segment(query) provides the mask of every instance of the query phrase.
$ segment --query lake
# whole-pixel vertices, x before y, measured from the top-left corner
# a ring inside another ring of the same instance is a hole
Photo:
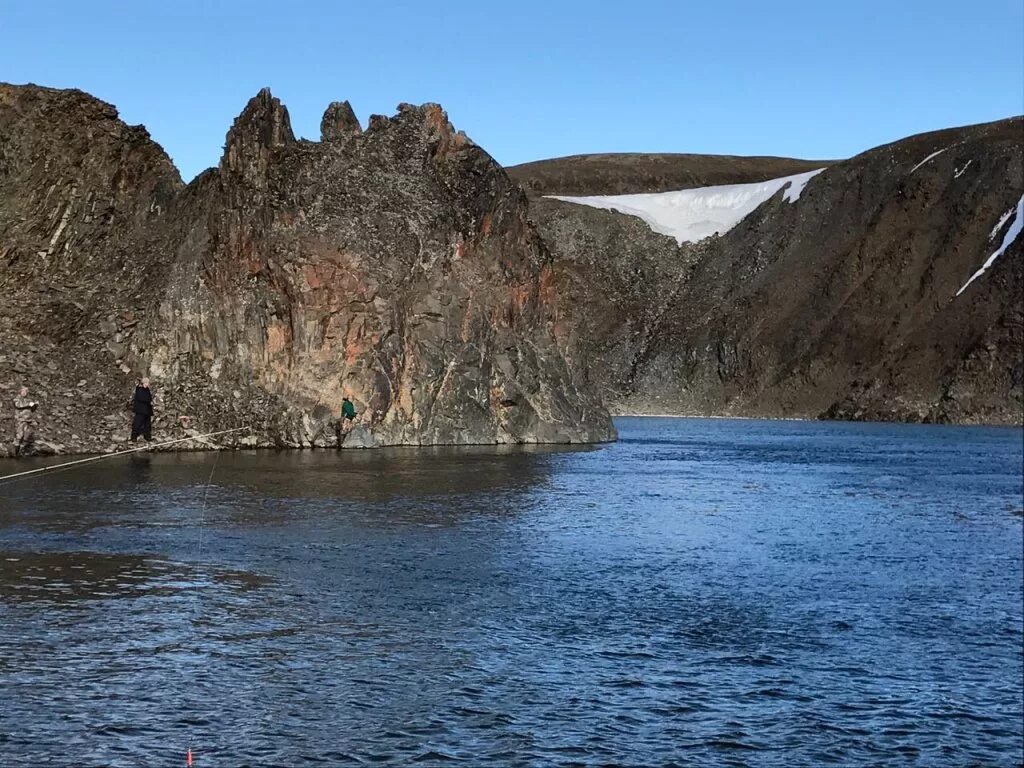
[[[1022,430],[997,428],[624,417],[619,443],[587,449],[500,448],[162,454],[118,458],[0,486],[0,752],[6,765],[184,766],[190,748],[197,766],[410,765],[524,766],[841,765],[1017,765],[1023,760]],[[3,461],[0,475],[36,465]]]

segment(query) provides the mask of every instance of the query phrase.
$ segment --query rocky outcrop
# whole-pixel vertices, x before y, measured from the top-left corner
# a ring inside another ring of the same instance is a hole
[[[797,202],[787,202],[780,191],[725,235],[683,245],[651,231],[639,218],[553,200],[534,200],[531,215],[557,258],[560,290],[578,310],[574,328],[585,357],[600,361],[589,373],[614,411],[623,412],[1002,423],[1021,423],[1024,379],[1021,264],[1024,235],[1013,241],[987,272],[958,296],[957,292],[1001,243],[1024,191],[1022,168],[1024,120],[1018,119],[916,136],[835,164],[811,180]]]
[[[168,437],[245,425],[239,445],[336,446],[342,395],[355,400],[361,421],[344,445],[582,442],[614,438],[608,414],[553,335],[556,293],[550,257],[528,220],[526,197],[486,153],[451,126],[439,105],[403,106],[395,117],[378,119],[363,133],[346,103],[332,105],[325,113],[322,143],[295,140],[286,108],[265,89],[250,101],[229,131],[221,163],[184,187],[168,158],[143,130],[122,125],[113,108],[82,93],[3,85],[0,91],[0,281],[0,322],[5,332],[21,334],[0,353],[0,395],[25,381],[44,403],[42,430],[65,450],[103,450],[124,433],[124,403],[135,375],[150,374],[162,406],[158,432]]]
[[[353,110],[348,101],[332,102],[324,113],[321,123],[321,142],[342,141],[356,134],[361,133],[361,127]]]

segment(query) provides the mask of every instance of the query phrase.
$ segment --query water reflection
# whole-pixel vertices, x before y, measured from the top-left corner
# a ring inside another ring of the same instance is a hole
[[[0,487],[0,526],[21,525],[54,530],[87,530],[107,525],[185,524],[200,512],[210,512],[213,521],[226,517],[235,523],[278,525],[292,515],[290,500],[304,500],[319,513],[355,505],[396,503],[387,514],[391,522],[455,514],[499,513],[517,506],[513,498],[547,482],[550,457],[592,450],[587,448],[514,446],[454,448],[390,449],[370,451],[270,451],[134,455],[69,469],[55,474],[31,477]]]

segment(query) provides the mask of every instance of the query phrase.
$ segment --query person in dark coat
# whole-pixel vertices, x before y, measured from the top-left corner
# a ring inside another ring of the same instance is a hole
[[[29,452],[32,446],[35,422],[35,413],[38,403],[29,398],[29,391],[27,387],[22,386],[14,401],[16,430],[15,457]]]
[[[153,397],[149,385],[149,378],[142,378],[137,385],[134,393],[132,406],[133,410],[133,419],[131,435],[132,442],[136,442],[140,435],[149,443],[152,438]]]

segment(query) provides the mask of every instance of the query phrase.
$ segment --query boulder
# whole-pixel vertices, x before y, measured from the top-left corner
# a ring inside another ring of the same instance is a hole
[[[357,425],[343,437],[340,447],[344,449],[357,449],[374,448],[379,447],[380,443],[365,425]]]

